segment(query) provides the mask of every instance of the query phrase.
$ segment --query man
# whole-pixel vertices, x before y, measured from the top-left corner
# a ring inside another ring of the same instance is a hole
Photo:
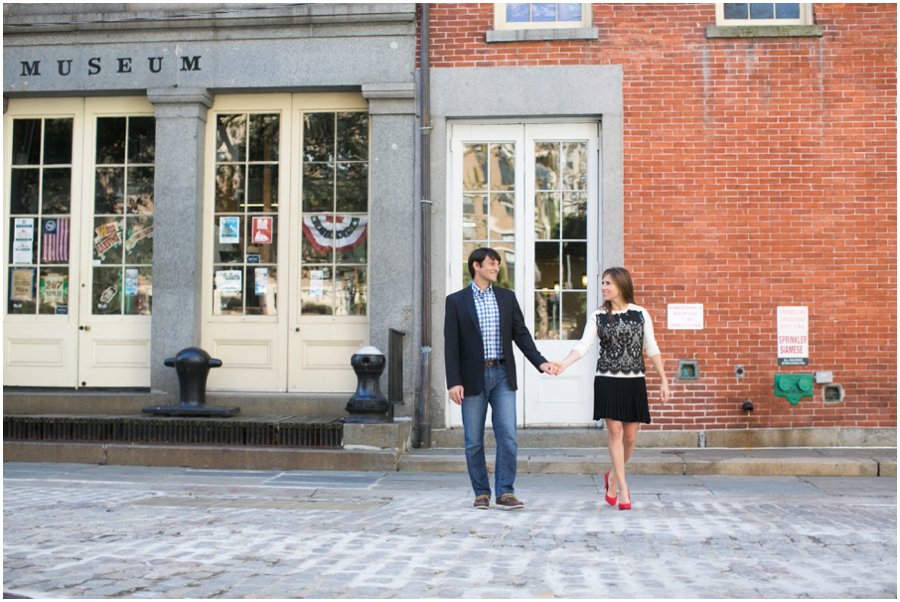
[[[556,367],[540,354],[524,322],[524,317],[513,292],[493,285],[498,279],[501,257],[493,248],[478,248],[468,257],[468,269],[473,280],[471,285],[447,297],[444,329],[446,378],[451,400],[462,408],[467,468],[475,495],[474,508],[489,509],[491,492],[484,452],[484,432],[488,405],[492,410],[492,423],[497,445],[495,473],[496,507],[506,510],[521,509],[525,505],[514,496],[517,456],[516,427],[516,369],[512,346],[513,340],[531,363],[541,371],[555,374]]]

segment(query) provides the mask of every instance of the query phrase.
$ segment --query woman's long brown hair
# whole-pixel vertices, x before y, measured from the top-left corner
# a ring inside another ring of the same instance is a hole
[[[602,278],[609,276],[619,290],[622,297],[627,303],[634,303],[634,287],[630,274],[625,268],[619,267],[612,267],[603,272]],[[614,321],[611,301],[606,300],[603,304],[603,307],[606,311],[609,320],[612,324]]]

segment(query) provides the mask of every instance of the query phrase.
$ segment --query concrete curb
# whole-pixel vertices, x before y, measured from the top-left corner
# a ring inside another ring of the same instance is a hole
[[[4,442],[4,462],[80,463],[106,465],[186,467],[192,468],[262,470],[314,470],[466,473],[465,457],[461,450],[413,450],[404,454],[398,449],[316,449],[252,448],[201,446],[18,442]],[[692,475],[896,477],[896,450],[888,448],[772,448],[739,450],[707,448],[703,449],[636,449],[628,465],[630,474],[657,475]],[[524,449],[519,447],[518,472],[522,474],[600,474],[610,470],[611,465],[604,449]],[[493,469],[493,453],[488,451],[488,466]]]
[[[335,450],[264,448],[236,448],[205,446],[180,446],[109,444],[87,444],[3,442],[4,462],[25,462],[78,463],[138,466],[159,466],[213,469],[270,470],[335,470],[358,471],[397,471],[398,450]]]

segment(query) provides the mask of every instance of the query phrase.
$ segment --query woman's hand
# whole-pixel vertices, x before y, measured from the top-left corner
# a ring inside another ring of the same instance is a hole
[[[567,367],[565,365],[558,361],[552,361],[550,362],[554,367],[555,365],[555,375],[561,375]]]
[[[671,392],[670,394],[669,386],[667,381],[664,377],[661,381],[660,394],[660,403],[667,403],[671,397]]]

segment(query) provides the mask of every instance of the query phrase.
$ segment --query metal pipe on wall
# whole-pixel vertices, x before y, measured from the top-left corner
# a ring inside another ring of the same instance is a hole
[[[431,376],[430,356],[431,352],[431,212],[432,207],[430,177],[430,135],[432,131],[430,109],[430,12],[428,3],[421,3],[420,37],[420,79],[421,123],[420,127],[421,155],[421,198],[419,202],[421,217],[420,249],[421,273],[421,334],[421,377],[418,408],[418,435],[413,442],[415,447],[431,448],[430,400]]]

